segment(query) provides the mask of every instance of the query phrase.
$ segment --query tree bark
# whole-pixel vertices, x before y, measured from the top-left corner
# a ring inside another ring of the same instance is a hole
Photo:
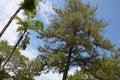
[[[72,51],[72,47],[70,47],[68,55],[67,60],[65,67],[65,70],[64,71],[62,80],[66,80],[67,78],[68,73],[70,64],[71,63],[70,59],[71,61]]]
[[[0,33],[0,39],[10,24],[19,12],[22,8],[20,6],[18,9],[9,20]]]
[[[18,40],[14,47],[10,53],[6,58],[3,65],[0,67],[0,72],[3,71],[5,66],[13,54],[20,42],[23,38],[24,34],[25,36],[26,31],[27,30],[25,30]]]

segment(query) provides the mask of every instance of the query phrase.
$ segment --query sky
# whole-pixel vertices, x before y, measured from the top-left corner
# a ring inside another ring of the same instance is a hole
[[[119,6],[120,0],[83,0],[84,3],[90,2],[92,6],[98,5],[97,16],[98,18],[102,18],[110,24],[105,28],[105,31],[104,36],[109,39],[111,40],[111,42],[119,47],[120,47],[120,40],[119,36],[120,32],[120,15],[119,17],[120,11],[120,4]],[[7,22],[9,19],[18,8],[22,0],[0,0],[0,31],[1,31],[3,27]],[[51,18],[50,15],[53,14],[54,14],[54,12],[52,8],[53,5],[57,5],[59,7],[63,8],[64,6],[64,0],[45,0],[45,3],[39,3],[39,5],[37,15],[35,18],[44,21],[45,25],[49,25],[50,23],[49,19]],[[40,40],[34,40],[37,33],[31,32],[31,43],[25,51],[21,51],[23,55],[24,55],[30,58],[31,59],[35,58],[39,53],[37,50],[38,44],[39,41],[40,45],[42,45]],[[9,44],[14,45],[16,43],[17,37],[16,28],[17,30],[18,25],[16,25],[16,21],[14,20],[10,26],[2,37],[3,40],[8,40]],[[62,75],[56,73],[54,74],[50,72],[48,75],[43,74],[39,77],[34,78],[37,80],[60,80],[62,76]],[[23,11],[19,11],[21,12],[18,15],[19,17],[24,18]],[[72,69],[68,72],[71,74],[73,73],[75,69]],[[37,48],[34,48],[35,47]]]

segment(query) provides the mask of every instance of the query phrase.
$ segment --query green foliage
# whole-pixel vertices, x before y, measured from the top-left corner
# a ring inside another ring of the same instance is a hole
[[[85,74],[81,72],[83,71],[79,72],[77,71],[74,75],[70,75],[68,78],[68,80],[85,80],[83,74]]]
[[[17,25],[18,23],[19,27],[17,31],[30,30],[36,31],[36,32],[40,30],[43,31],[43,26],[44,26],[42,22],[39,20],[34,20],[30,18],[29,17],[24,20],[18,17],[16,17],[16,20],[18,20]]]
[[[85,74],[86,73],[82,70],[79,70],[75,72],[74,75],[69,75],[68,80],[98,80],[93,77],[93,76]]]
[[[35,17],[37,9],[36,11],[36,8],[39,2],[40,1],[42,0],[25,0],[19,5],[21,5],[21,9],[24,9],[26,15],[30,17]]]
[[[2,64],[3,58],[0,54],[0,66]]]
[[[31,43],[29,42],[30,40],[30,32],[29,31],[31,30],[35,32],[42,31],[43,31],[43,26],[44,26],[42,22],[39,20],[34,20],[30,18],[29,17],[24,20],[18,17],[15,18],[19,21],[17,23],[19,26],[17,30],[18,33],[19,31],[20,35],[23,34],[24,30],[25,32],[26,33],[22,36],[24,36],[19,46],[21,49],[26,49],[27,45]]]
[[[34,80],[35,75],[36,76],[39,76],[40,75],[42,70],[44,69],[42,69],[41,60],[40,62],[38,58],[35,59],[30,61],[24,66],[23,65],[23,69],[19,70],[18,73],[14,78],[16,80],[16,79],[19,80]]]
[[[44,40],[45,44],[45,46],[44,47],[40,46],[41,49],[39,49],[40,51],[48,54],[48,66],[55,67],[57,70],[66,74],[66,68],[68,69],[69,67],[76,66],[80,66],[81,68],[85,68],[95,61],[95,59],[100,53],[98,49],[98,48],[101,49],[102,48],[103,50],[112,51],[114,47],[111,42],[107,39],[104,38],[102,34],[101,34],[104,28],[107,24],[101,19],[97,19],[96,17],[96,13],[97,7],[91,7],[90,4],[83,4],[81,0],[67,0],[66,4],[64,9],[62,9],[54,8],[54,9],[57,14],[58,15],[54,16],[49,27],[42,32],[41,33],[39,38]],[[62,68],[61,66],[62,64]]]
[[[1,76],[6,76],[7,73],[7,76],[8,76],[8,74],[9,72],[13,72],[15,74],[19,70],[20,67],[23,67],[25,65],[25,62],[24,61],[27,61],[29,59],[23,56],[23,55],[21,55],[18,49],[15,50],[15,54],[13,54],[12,58],[11,57],[7,64],[3,72],[0,72],[0,73],[2,73],[2,75],[0,75],[0,78]],[[0,48],[0,54],[2,56],[3,59],[2,60],[1,62],[4,62],[4,61],[9,54],[9,52],[11,52],[11,50],[12,50],[13,46],[8,45],[8,42],[7,41],[0,41],[0,46],[1,48]],[[11,78],[11,76],[9,75],[9,78]],[[6,79],[7,77],[4,77]],[[6,72],[6,71],[8,71]],[[3,72],[5,72],[3,73]],[[2,64],[1,65],[2,65]]]
[[[36,31],[37,33],[40,29],[40,31],[43,31],[44,25],[40,20],[32,20],[31,23],[31,25],[29,29],[32,30]]]
[[[44,65],[42,65],[42,59],[40,58],[36,58],[32,60],[30,60],[26,57],[22,55],[21,54],[17,48],[15,51],[15,54],[13,54],[9,61],[6,65],[3,71],[0,71],[0,79],[3,80],[1,79],[6,79],[21,80],[34,80],[34,77],[40,75]],[[14,46],[8,45],[7,41],[1,41],[0,43],[0,47],[3,47],[1,48],[0,49],[0,57],[1,55],[0,60],[0,62],[3,63],[5,58],[9,55],[9,53],[13,47]],[[11,76],[9,73],[10,71],[12,74]]]
[[[8,53],[9,52],[11,48],[7,48],[10,46],[6,44],[8,44],[8,42],[6,41],[0,41],[0,50],[2,53],[6,53],[7,52]]]
[[[7,79],[11,78],[10,77],[10,76],[7,72],[3,71],[1,72],[0,73],[0,80]]]
[[[88,67],[89,68],[85,70],[88,74],[93,76],[97,79],[102,80],[119,80],[120,78],[119,71],[120,73],[120,65],[119,67],[120,62],[120,58],[117,54],[118,57],[116,57],[116,54],[109,57],[108,56],[104,54],[102,57],[102,58],[96,60],[96,63],[93,64]]]
[[[119,71],[120,73],[120,65],[119,67],[120,61],[120,56],[117,54],[112,55],[108,57],[108,56],[104,54],[104,55],[101,56],[101,58],[97,58],[95,63],[91,64],[90,66],[83,70],[79,70],[74,73],[74,75],[70,75],[68,79],[69,80],[119,80],[120,78]]]
[[[30,44],[29,40],[30,42],[30,36],[28,31],[25,36],[24,37],[24,38],[19,45],[19,48],[23,49],[24,51],[29,43]]]

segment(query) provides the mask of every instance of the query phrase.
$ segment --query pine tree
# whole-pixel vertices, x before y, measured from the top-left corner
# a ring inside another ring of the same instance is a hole
[[[115,54],[111,56],[108,56],[104,54],[103,56],[102,54],[102,58],[97,59],[96,62],[97,63],[94,63],[91,65],[85,70],[88,75],[92,75],[94,77],[99,80],[119,80],[120,78],[120,73],[119,75],[120,69],[120,65],[119,67],[120,61],[120,55],[119,54]]]
[[[110,55],[110,56],[103,54],[101,57],[96,59],[96,62],[92,64],[88,67],[86,68],[88,69],[80,70],[77,71],[73,74],[75,75],[70,75],[68,80],[119,80],[120,78],[119,71],[120,73],[120,65],[119,67],[120,61],[120,55],[118,54]]]
[[[41,56],[45,56],[47,61],[47,68],[49,69],[54,68],[56,72],[57,71],[60,71],[58,72],[63,73],[63,77],[62,80],[66,80],[67,78],[68,73],[69,69],[70,68],[74,66],[78,66],[82,68],[86,68],[89,65],[94,62],[95,59],[101,52],[99,52],[100,48],[102,50],[112,51],[114,46],[111,43],[109,40],[104,38],[102,34],[102,32],[105,26],[108,24],[101,19],[97,19],[96,17],[96,13],[97,7],[91,7],[90,4],[83,4],[81,0],[67,0],[65,6],[65,8],[63,9],[54,8],[55,12],[56,12],[56,16],[51,20],[51,24],[42,32],[38,34],[40,34],[39,38],[44,40],[45,44],[44,46],[41,46],[38,48],[40,52],[46,53]]]

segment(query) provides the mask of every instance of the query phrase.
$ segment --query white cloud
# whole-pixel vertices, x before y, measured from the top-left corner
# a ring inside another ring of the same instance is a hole
[[[0,16],[1,14],[0,19],[0,31],[1,31],[10,18],[15,12],[18,8],[19,7],[18,3],[19,5],[22,0],[11,0],[13,1],[5,0],[0,0]],[[8,40],[9,43],[13,45],[16,41],[17,39],[17,35],[16,30],[18,26],[16,25],[16,21],[15,20],[13,21],[12,22],[8,28],[5,32],[2,37],[3,41],[4,39]],[[22,10],[18,15],[21,17],[23,17],[22,12]]]
[[[50,19],[51,14],[54,14],[54,10],[52,8],[52,3],[48,1],[47,1],[44,3],[40,2],[39,5],[39,12],[38,10],[39,15],[45,23],[45,24],[49,24],[50,23],[49,19]]]
[[[43,73],[39,76],[35,77],[36,80],[62,80],[63,74],[55,73],[54,74],[51,70],[50,72],[46,74],[44,73]],[[72,75],[77,71],[75,70],[80,70],[80,67],[74,67],[72,68],[68,71],[69,76],[70,75]]]
[[[29,59],[32,59],[36,57],[37,55],[35,54],[39,53],[34,49],[29,47],[28,49],[27,47],[27,49],[23,51],[22,49],[21,52],[24,56],[29,57]]]
[[[70,69],[68,73],[69,75],[73,75],[76,71],[76,70],[80,70],[82,68],[78,67],[74,67]]]
[[[62,78],[62,74],[57,73],[53,73],[51,70],[50,72],[46,74],[43,73],[39,76],[41,77],[38,76],[34,78],[37,80],[61,80]]]

